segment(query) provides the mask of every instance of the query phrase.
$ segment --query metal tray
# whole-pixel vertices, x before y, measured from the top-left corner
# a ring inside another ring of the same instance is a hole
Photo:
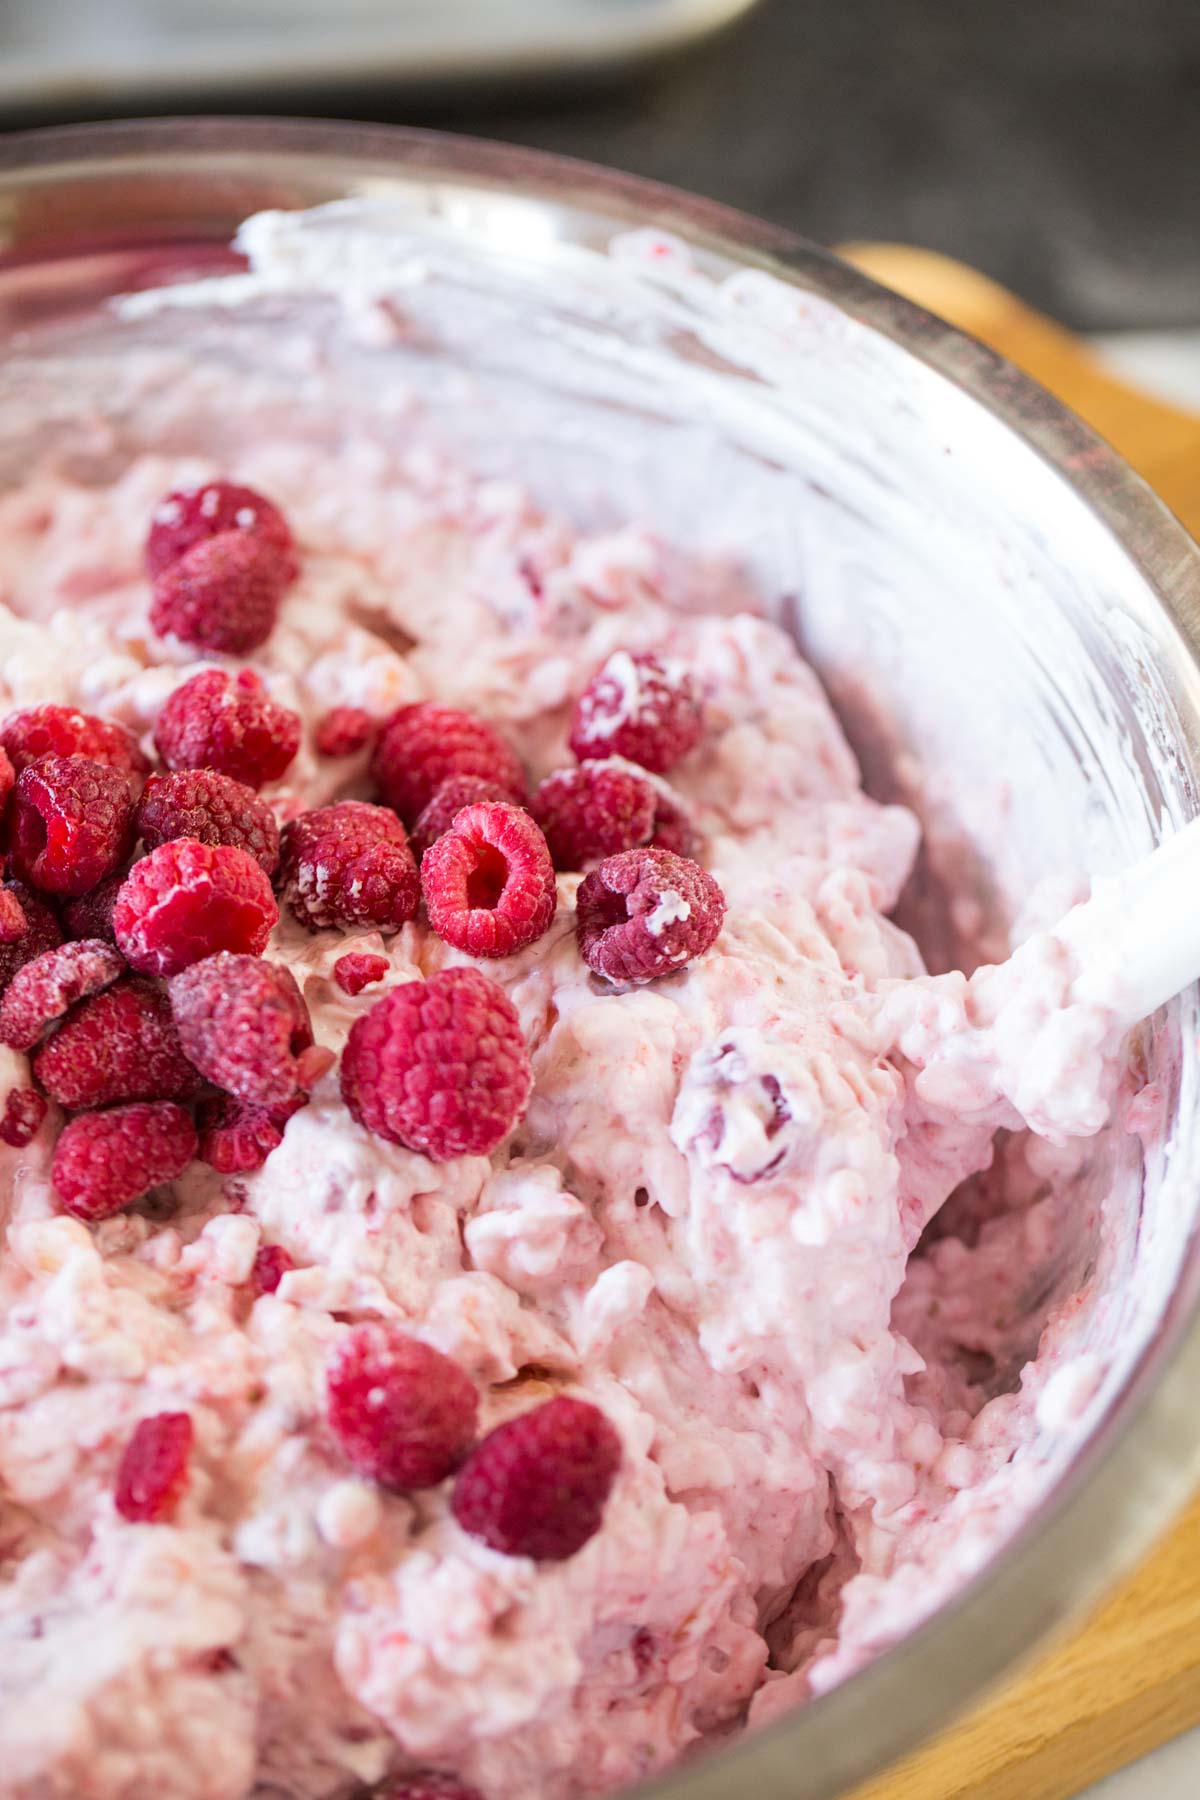
[[[751,10],[758,0],[333,0],[167,0],[0,0],[0,107],[79,109],[171,96],[238,96],[287,87],[384,80],[393,87],[444,86],[629,67],[694,43]]]

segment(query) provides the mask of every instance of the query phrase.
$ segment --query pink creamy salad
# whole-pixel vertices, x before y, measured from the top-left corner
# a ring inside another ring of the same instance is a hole
[[[573,927],[578,874],[559,874],[555,922],[527,949],[480,966],[516,1007],[535,1079],[527,1114],[493,1154],[437,1162],[368,1134],[350,1115],[330,1069],[259,1171],[228,1178],[198,1163],[154,1200],[92,1227],[62,1214],[48,1179],[57,1108],[25,1149],[0,1148],[7,1222],[0,1286],[0,1783],[21,1800],[240,1800],[240,1796],[341,1797],[415,1767],[455,1774],[489,1800],[562,1800],[627,1784],[829,1687],[916,1623],[985,1561],[1042,1489],[1024,1448],[1080,1414],[1101,1374],[1073,1334],[1088,1248],[1078,1227],[1092,1151],[1121,1074],[1105,1012],[1073,1005],[1061,946],[1036,938],[1001,972],[927,978],[915,943],[891,918],[919,847],[914,816],[870,799],[826,696],[789,637],[756,615],[755,602],[639,527],[582,537],[503,481],[479,481],[422,448],[320,450],[267,442],[222,470],[195,459],[140,458],[106,488],[83,488],[47,468],[0,503],[0,698],[4,709],[62,701],[126,724],[152,751],[155,720],[172,689],[214,661],[150,630],[143,540],[163,493],[222,474],[271,496],[294,529],[301,567],[266,646],[242,659],[305,725],[300,754],[267,796],[281,821],[341,798],[370,798],[367,755],[320,756],[313,732],[333,707],[384,717],[404,702],[430,698],[479,713],[516,747],[533,781],[567,765],[570,704],[612,653],[649,651],[690,672],[704,705],[702,740],[664,779],[728,905],[717,943],[678,972],[636,988],[605,983],[581,960]],[[479,1387],[485,1431],[558,1393],[591,1400],[619,1432],[623,1458],[598,1531],[575,1556],[545,1564],[491,1550],[458,1527],[442,1486],[394,1494],[353,1473],[326,1426],[325,1366],[352,1324],[392,1320],[457,1361]],[[265,954],[291,970],[310,1008],[317,1044],[339,1054],[354,1022],[395,987],[467,961],[418,919],[396,932],[304,928],[285,910]],[[116,1465],[138,1420],[169,1411],[192,1416],[191,1483],[170,1521],[131,1523],[114,1508]],[[351,997],[332,977],[348,952],[387,958],[384,980]],[[291,1259],[275,1292],[256,1293],[252,1269],[263,1244]],[[1,1096],[30,1084],[28,1058],[3,1050]]]

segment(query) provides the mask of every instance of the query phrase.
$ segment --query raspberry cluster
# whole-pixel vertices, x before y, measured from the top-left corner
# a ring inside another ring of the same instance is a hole
[[[150,620],[153,630],[211,652],[239,656],[263,645],[275,626],[283,593],[297,573],[292,534],[279,509],[251,488],[216,480],[197,488],[168,494],[157,507],[146,543],[146,565],[153,584]]]

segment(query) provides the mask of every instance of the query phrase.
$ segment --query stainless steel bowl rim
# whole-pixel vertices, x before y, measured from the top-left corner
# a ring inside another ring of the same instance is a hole
[[[266,162],[302,183],[305,169],[348,181],[368,172],[376,183],[391,171],[592,209],[612,218],[614,231],[632,223],[667,228],[700,247],[821,296],[951,381],[1026,443],[1097,517],[1140,573],[1175,626],[1174,647],[1181,662],[1200,668],[1200,551],[1176,519],[1118,454],[1049,393],[995,352],[812,243],[738,212],[666,186],[566,158],[437,133],[342,123],[223,117],[142,121],[26,132],[0,139],[0,257],[5,249],[6,205],[18,194],[69,176],[189,168],[196,173],[238,172]],[[1118,1400],[1046,1501],[991,1562],[931,1619],[832,1692],[638,1790],[668,1800],[724,1800],[743,1781],[766,1800],[829,1800],[943,1724],[1048,1633],[1064,1626],[1146,1547],[1200,1479],[1200,1435],[1194,1403],[1200,1388],[1200,1281],[1193,1257]]]

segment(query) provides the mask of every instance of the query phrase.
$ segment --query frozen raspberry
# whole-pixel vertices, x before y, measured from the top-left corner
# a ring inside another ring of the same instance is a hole
[[[51,1039],[34,1054],[33,1074],[51,1097],[70,1110],[92,1109],[130,1101],[187,1100],[202,1088],[202,1078],[185,1057],[171,1013],[168,995],[145,978],[126,978],[77,1006]]]
[[[142,775],[151,767],[131,732],[117,724],[63,705],[49,704],[10,713],[0,726],[0,739],[16,774],[20,774],[28,765],[52,757],[81,757],[130,775]]]
[[[9,882],[0,891],[19,906],[27,924],[20,936],[13,940],[0,940],[0,993],[5,989],[19,969],[45,952],[62,942],[62,932],[58,918],[50,904],[42,897],[18,882]]]
[[[620,756],[659,774],[664,773],[697,745],[701,734],[701,714],[690,675],[670,669],[657,656],[616,651],[592,678],[575,704],[570,731],[570,747],[579,760]]]
[[[41,1126],[47,1111],[47,1102],[43,1096],[31,1088],[16,1088],[8,1093],[0,1123],[0,1141],[13,1148],[22,1148],[28,1144]]]
[[[15,782],[15,771],[12,763],[6,751],[0,747],[0,811],[1,813]]]
[[[604,1508],[621,1461],[620,1439],[603,1412],[589,1402],[561,1395],[497,1427],[476,1448],[457,1475],[450,1504],[461,1529],[500,1553],[556,1562],[575,1555],[600,1528]]]
[[[4,887],[0,889],[0,945],[9,946],[17,943],[27,932],[29,927],[28,917],[17,895],[10,888]]]
[[[274,628],[287,579],[287,566],[279,551],[264,539],[236,530],[200,540],[155,579],[150,611],[150,626],[161,638],[171,635],[184,642],[218,654],[243,655],[265,644]]]
[[[359,708],[343,706],[333,708],[318,721],[314,735],[315,746],[319,754],[331,758],[344,758],[355,754],[366,746],[375,733],[376,723],[370,714]]]
[[[123,1452],[115,1483],[115,1503],[117,1511],[130,1522],[151,1523],[164,1521],[173,1515],[188,1486],[190,1457],[194,1436],[192,1418],[187,1412],[159,1413],[140,1420]]]
[[[148,850],[177,838],[190,838],[209,845],[232,845],[250,853],[268,875],[274,874],[279,862],[279,827],[270,805],[244,784],[210,769],[185,769],[149,777],[136,810],[137,832]]]
[[[656,790],[655,797],[655,812],[650,847],[669,851],[682,857],[692,858],[695,847],[695,834],[688,816],[675,800]]]
[[[591,862],[648,842],[653,830],[657,796],[649,781],[621,764],[595,761],[555,772],[542,781],[531,800],[530,811],[543,830],[556,869],[580,870]]]
[[[473,776],[459,776],[442,783],[418,817],[410,835],[413,851],[419,863],[429,847],[449,829],[458,813],[466,806],[487,801],[511,802],[511,796],[497,783]]]
[[[77,897],[97,885],[123,861],[133,843],[133,800],[124,774],[80,756],[47,758],[26,768],[17,780],[9,811],[10,860],[14,872],[32,886],[53,893]]]
[[[371,1791],[371,1800],[483,1800],[478,1791],[452,1775],[436,1771],[422,1771],[411,1775],[389,1777]]]
[[[355,1326],[338,1344],[327,1371],[328,1416],[332,1430],[349,1461],[358,1472],[390,1488],[410,1490],[435,1486],[457,1466],[475,1438],[478,1414],[478,1391],[461,1366],[429,1345],[385,1322]]]
[[[367,987],[380,981],[387,975],[390,965],[387,958],[381,955],[365,953],[350,953],[337,959],[333,966],[333,979],[346,995],[355,996]]]
[[[577,892],[577,939],[582,957],[596,973],[614,982],[644,983],[671,972],[710,948],[721,930],[725,912],[725,898],[717,882],[696,863],[667,851],[642,847],[609,858],[586,875]]]
[[[197,1115],[199,1134],[199,1158],[222,1174],[228,1175],[252,1172],[262,1167],[271,1153],[281,1144],[287,1121],[308,1102],[307,1094],[298,1093],[286,1102],[269,1106],[246,1102],[226,1093],[201,1102]]]
[[[135,864],[120,891],[112,915],[117,944],[132,967],[144,973],[168,977],[221,950],[258,955],[265,946],[279,914],[268,878],[248,851],[227,845],[209,846],[190,839],[176,839],[159,846]]]
[[[239,532],[269,545],[282,557],[288,580],[295,575],[292,533],[279,509],[255,490],[220,479],[195,488],[171,492],[156,506],[146,544],[146,567],[152,578],[180,560],[194,545],[218,535]]]
[[[251,1282],[258,1295],[276,1292],[284,1275],[295,1267],[292,1257],[281,1245],[265,1244],[257,1250],[251,1274]]]
[[[156,746],[169,769],[212,768],[255,789],[280,778],[292,762],[300,743],[301,722],[297,714],[271,700],[255,672],[241,669],[234,677],[221,670],[205,670],[172,691],[159,716],[155,733]]]
[[[125,873],[118,870],[87,893],[62,905],[62,917],[71,939],[93,938],[115,943],[112,921],[112,915],[117,896],[125,878]]]
[[[444,782],[455,776],[476,776],[499,786],[507,798],[521,804],[526,796],[525,774],[512,748],[485,722],[471,714],[436,703],[422,702],[401,707],[383,724],[371,759],[371,774],[385,803],[396,810],[408,825],[414,823]]]
[[[107,1111],[83,1113],[66,1124],[55,1146],[51,1170],[51,1182],[67,1213],[93,1223],[114,1215],[156,1185],[178,1178],[195,1157],[198,1140],[191,1116],[175,1102],[133,1103]]]
[[[402,823],[389,808],[349,800],[302,815],[285,825],[281,840],[281,893],[295,918],[311,931],[332,926],[367,926],[390,932],[398,929],[416,913],[420,890],[417,870]]]
[[[472,955],[486,958],[505,957],[541,937],[553,920],[558,903],[552,860],[541,829],[525,811],[502,802],[485,802],[461,809],[450,828],[428,850],[421,862],[421,887],[431,927],[443,940]]]
[[[36,1043],[48,1026],[62,1017],[75,1003],[110,986],[125,970],[125,961],[116,948],[99,940],[80,940],[48,950],[17,972],[0,1001],[0,1041],[18,1050],[28,1050]]]
[[[436,1771],[422,1771],[411,1775],[389,1777],[371,1791],[371,1800],[483,1800],[478,1791],[452,1775]]]
[[[210,1082],[239,1098],[264,1106],[289,1101],[303,1085],[296,1059],[314,1043],[308,1008],[289,969],[254,956],[222,952],[191,965],[173,978],[169,988],[172,1010],[186,1056]]]
[[[502,990],[473,968],[452,968],[393,989],[353,1025],[342,1057],[341,1091],[352,1116],[370,1132],[441,1162],[465,1154],[485,1155],[495,1148],[523,1114],[533,1085],[531,1069],[517,1014]]]

